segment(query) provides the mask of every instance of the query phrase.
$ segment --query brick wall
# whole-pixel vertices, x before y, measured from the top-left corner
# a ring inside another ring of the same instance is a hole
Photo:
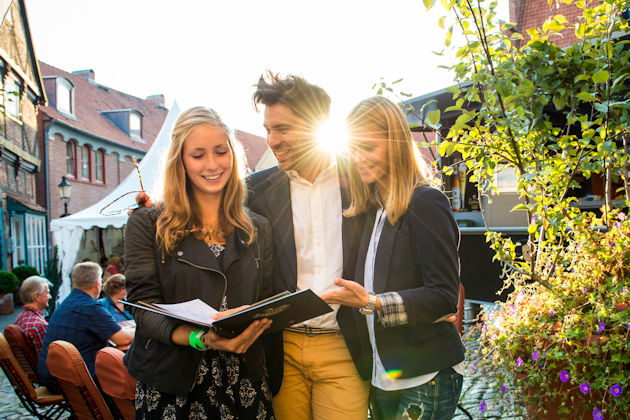
[[[76,179],[66,173],[66,141],[60,138],[56,138],[48,142],[49,152],[49,157],[50,213],[51,219],[60,217],[64,212],[64,206],[60,198],[57,186],[61,181],[61,177],[65,176],[72,186],[71,199],[68,205],[68,213],[74,214],[94,204],[109,194],[131,171],[134,167],[131,159],[127,157],[120,163],[118,153],[104,154],[105,183],[95,181],[95,151],[91,149],[91,180]],[[78,172],[80,175],[81,156],[79,147],[77,147],[77,160]]]
[[[575,24],[579,15],[581,15],[581,10],[573,4],[558,3],[554,2],[550,5],[547,0],[512,0],[510,3],[510,20],[520,24],[518,29],[524,38],[524,43],[530,39],[527,30],[534,27],[541,28],[545,21],[550,17],[557,15],[563,15],[568,21],[570,25]],[[572,44],[579,39],[575,36],[574,28],[568,28],[562,31],[562,36],[555,36],[550,39],[556,44],[561,47],[566,47]]]

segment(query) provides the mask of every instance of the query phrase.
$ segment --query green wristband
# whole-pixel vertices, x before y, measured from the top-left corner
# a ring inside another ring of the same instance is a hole
[[[194,348],[201,351],[206,350],[207,350],[207,348],[202,341],[201,338],[205,333],[205,331],[200,329],[194,331],[192,331],[189,336],[189,344]]]

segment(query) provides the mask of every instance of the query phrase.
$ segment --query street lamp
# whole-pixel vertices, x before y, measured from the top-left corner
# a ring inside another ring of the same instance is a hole
[[[68,202],[70,201],[71,193],[71,184],[67,181],[65,176],[62,176],[62,182],[58,185],[60,198],[64,203],[64,213],[61,217],[69,216],[68,209]]]

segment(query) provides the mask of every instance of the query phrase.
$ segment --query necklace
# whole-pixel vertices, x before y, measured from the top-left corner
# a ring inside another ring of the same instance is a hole
[[[201,228],[201,232],[203,237],[206,242],[220,242],[223,238],[223,234],[221,230],[216,227],[208,227],[204,226]]]

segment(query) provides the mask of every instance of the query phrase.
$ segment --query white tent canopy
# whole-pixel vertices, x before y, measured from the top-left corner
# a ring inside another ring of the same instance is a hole
[[[73,266],[76,260],[82,237],[85,231],[95,227],[105,228],[109,226],[120,228],[125,225],[128,217],[126,210],[116,215],[104,216],[100,214],[101,209],[114,200],[126,193],[133,191],[140,191],[140,182],[136,170],[133,170],[111,193],[95,204],[75,214],[52,220],[50,225],[53,236],[53,242],[58,248],[58,255],[61,266],[62,279],[68,279]],[[153,199],[160,199],[162,194],[164,159],[171,142],[171,133],[175,122],[181,111],[175,101],[167,116],[157,137],[149,150],[139,164],[144,190],[148,192]],[[135,194],[129,194],[113,204],[112,208],[126,208],[132,206],[135,202]],[[62,280],[58,297],[59,301],[63,300],[70,292],[70,283]]]

